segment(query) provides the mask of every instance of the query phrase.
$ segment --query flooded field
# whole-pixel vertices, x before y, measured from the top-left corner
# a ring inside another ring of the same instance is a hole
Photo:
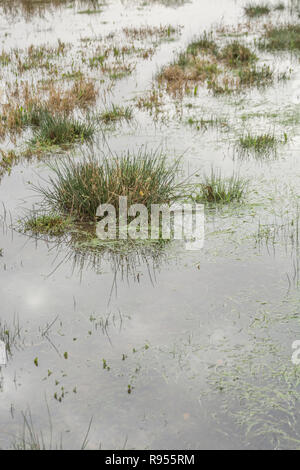
[[[7,364],[0,367],[0,449],[300,449],[300,368],[295,341],[300,341],[300,191],[300,1],[249,2],[241,0],[106,0],[46,0],[0,0],[0,254],[1,288],[0,340],[6,344]],[[179,160],[179,181],[189,181],[182,198],[205,205],[205,240],[203,249],[189,252],[182,243],[97,243],[95,233],[96,194],[107,183],[109,196],[119,195],[115,185],[139,165],[130,156],[146,155],[148,174],[129,193],[134,202],[160,202],[158,192],[165,190],[170,203],[175,186],[154,185],[155,178]],[[88,174],[95,157],[107,161],[107,172],[101,181],[97,163]],[[121,156],[127,154],[120,176],[117,170]]]

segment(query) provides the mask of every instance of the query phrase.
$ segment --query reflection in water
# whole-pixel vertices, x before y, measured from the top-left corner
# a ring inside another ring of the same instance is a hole
[[[92,269],[100,273],[102,264],[108,262],[110,263],[112,271],[116,276],[119,272],[122,279],[127,279],[131,278],[135,281],[140,282],[139,273],[142,267],[146,267],[151,281],[155,281],[155,272],[163,261],[166,259],[166,254],[164,249],[160,247],[145,247],[137,245],[129,250],[123,251],[116,251],[112,248],[103,248],[99,250],[84,251],[77,247],[72,247],[71,255],[73,262],[73,270],[77,269],[81,272],[85,269]]]
[[[22,16],[27,22],[35,15],[40,17],[48,13],[55,13],[55,10],[62,7],[69,8],[73,6],[76,10],[81,11],[81,10],[93,13],[93,11],[98,12],[103,9],[105,2],[98,0],[42,0],[38,1],[34,0],[0,0],[0,7],[2,15],[10,16],[13,18],[17,16]],[[174,7],[174,8],[182,6],[191,1],[189,0],[149,0],[141,2],[143,6],[150,5],[154,3],[162,5],[166,7]]]
[[[98,0],[43,0],[39,1],[31,0],[0,0],[0,4],[1,12],[5,15],[9,15],[13,17],[18,15],[22,15],[26,20],[30,20],[33,15],[41,16],[48,12],[50,12],[56,8],[72,5],[77,8],[85,8],[96,9],[100,6]]]
[[[71,265],[72,274],[79,275],[81,282],[85,272],[93,271],[97,274],[102,274],[108,272],[112,272],[113,280],[109,299],[114,291],[117,295],[117,283],[127,281],[140,282],[143,275],[146,274],[152,285],[157,282],[156,275],[161,266],[168,264],[169,261],[177,258],[178,254],[177,244],[169,242],[153,242],[142,240],[110,241],[108,242],[99,240],[95,235],[95,225],[83,228],[76,228],[69,234],[60,238],[49,238],[38,235],[29,235],[34,242],[37,250],[39,243],[46,243],[50,253],[54,253],[54,257],[53,268],[47,277],[51,277],[56,271],[69,264]]]
[[[157,281],[156,274],[163,265],[176,261],[183,247],[181,241],[155,241],[143,240],[101,241],[96,235],[96,224],[78,224],[72,228],[70,232],[60,237],[53,237],[41,234],[23,233],[21,222],[13,223],[11,214],[4,210],[0,220],[0,229],[6,237],[10,231],[13,238],[15,232],[21,233],[29,241],[33,241],[36,251],[42,243],[46,245],[48,252],[54,254],[53,268],[46,277],[51,277],[56,271],[69,264],[73,274],[79,275],[81,282],[85,272],[93,271],[97,274],[112,272],[113,280],[110,297],[113,292],[117,293],[117,282],[131,281],[140,283],[142,277],[145,273],[153,286]],[[29,296],[26,301],[33,307],[39,306],[44,296],[43,292],[39,291]]]
[[[92,270],[99,274],[107,271],[107,264],[113,275],[113,281],[110,294],[110,299],[113,292],[117,295],[117,282],[131,281],[139,283],[142,275],[146,272],[151,283],[156,283],[156,274],[161,265],[167,263],[170,258],[170,244],[157,244],[147,245],[140,243],[117,244],[103,243],[101,246],[93,248],[77,242],[77,244],[74,239],[68,242],[56,245],[60,258],[63,253],[63,258],[57,263],[53,273],[63,263],[72,262],[72,273],[77,273],[82,281],[84,271],[88,271]]]
[[[89,319],[95,331],[101,331],[103,335],[107,338],[110,344],[113,345],[113,341],[111,338],[111,332],[114,330],[120,333],[122,330],[125,322],[131,320],[130,316],[123,314],[120,310],[114,313],[110,312],[104,316],[96,316],[95,314],[91,314]]]

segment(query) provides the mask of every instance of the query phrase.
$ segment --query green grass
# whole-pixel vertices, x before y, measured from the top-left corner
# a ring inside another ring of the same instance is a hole
[[[0,64],[2,67],[6,66],[11,62],[11,58],[9,54],[8,54],[4,51],[2,51],[0,55]]]
[[[238,67],[248,65],[258,60],[257,56],[247,47],[239,42],[235,40],[224,47],[221,52],[221,58],[225,61],[228,66],[233,67]]]
[[[38,215],[37,213],[33,213],[33,214],[26,218],[23,224],[23,228],[25,232],[30,232],[35,235],[42,234],[53,236],[60,236],[65,234],[67,230],[71,228],[72,224],[72,219],[68,217],[66,218],[56,214],[46,214]]]
[[[104,111],[100,114],[100,121],[105,123],[106,124],[114,123],[118,121],[123,121],[121,120],[130,121],[132,118],[132,111],[131,107],[127,107],[112,105],[112,107],[111,108]]]
[[[0,164],[0,178],[6,173],[10,174],[13,165],[17,164],[19,160],[20,156],[16,154],[14,150],[10,150],[6,152],[1,149],[0,150],[0,157],[1,155]]]
[[[49,167],[53,174],[49,179],[49,184],[45,187],[36,187],[37,192],[44,197],[45,204],[53,211],[59,214],[69,215],[77,221],[95,221],[96,211],[100,204],[106,203],[111,204],[118,210],[119,204],[119,196],[128,196],[128,206],[137,203],[142,204],[149,208],[153,204],[169,203],[179,197],[182,190],[182,184],[176,182],[179,162],[178,160],[169,165],[165,156],[159,153],[144,153],[140,152],[136,154],[127,154],[121,157],[115,156],[104,157],[100,159],[93,154],[85,157],[79,162],[69,157],[60,162],[50,162]]]
[[[274,72],[268,65],[263,65],[261,68],[254,66],[250,67],[240,68],[237,73],[241,86],[252,86],[263,87],[272,83],[274,79]]]
[[[190,117],[187,121],[187,124],[192,127],[193,127],[197,130],[207,130],[210,128],[228,128],[228,123],[226,119],[224,118],[220,118],[211,116],[213,117],[209,118],[198,118],[200,119]]]
[[[187,48],[186,53],[195,56],[199,54],[200,53],[210,53],[216,55],[217,55],[218,51],[218,47],[216,43],[212,38],[212,34],[208,33],[205,31],[200,37],[194,40],[189,44]]]
[[[54,146],[67,146],[76,142],[88,140],[92,138],[95,128],[92,122],[87,123],[62,115],[52,115],[46,112],[39,123],[39,127],[34,130],[34,135],[29,144],[31,147],[38,148],[42,148]]]
[[[276,151],[278,143],[278,139],[273,135],[269,134],[256,135],[252,135],[248,133],[244,136],[240,137],[238,144],[240,149],[245,153],[253,152],[258,155],[261,156],[265,155],[266,156]],[[285,133],[285,141],[287,141],[287,137]]]
[[[13,118],[15,122],[15,127],[21,129],[32,126],[34,127],[39,125],[41,121],[45,115],[50,114],[47,110],[42,107],[36,106],[29,107],[28,109],[22,106],[17,106],[13,111]],[[7,117],[3,115],[0,117],[4,123],[7,121]]]
[[[80,120],[69,117],[64,114],[52,114],[43,106],[35,105],[27,109],[20,107],[17,110],[17,117],[19,125],[23,128],[29,127],[33,129],[33,138],[28,142],[29,148],[34,149],[50,148],[56,146],[67,146],[78,141],[82,141],[91,139],[95,130],[95,124],[90,120],[86,123]]]
[[[300,51],[300,24],[287,24],[279,26],[268,27],[263,38],[261,38],[258,44],[260,48],[269,50],[270,51]]]
[[[271,8],[269,4],[265,3],[258,4],[254,3],[248,3],[244,9],[246,15],[250,18],[256,18],[262,16],[267,15],[271,13]]]
[[[212,167],[210,175],[205,175],[203,183],[200,186],[200,193],[194,198],[197,202],[220,203],[240,202],[246,193],[248,184],[247,180],[242,179],[237,173],[228,178],[223,177],[220,170],[214,170]]]
[[[45,107],[41,106],[37,106],[35,105],[27,109],[23,108],[25,107],[20,107],[18,111],[20,116],[20,122],[23,128],[24,127],[39,127],[43,121],[47,119],[50,114],[48,110]]]

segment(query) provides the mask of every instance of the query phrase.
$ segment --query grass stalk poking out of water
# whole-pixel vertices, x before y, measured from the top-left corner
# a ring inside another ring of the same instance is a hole
[[[106,124],[116,123],[116,122],[124,120],[129,122],[132,118],[132,109],[129,107],[127,107],[112,105],[112,107],[102,112],[100,116],[100,121],[105,123]]]
[[[281,143],[285,144],[288,140],[286,132],[282,141],[272,134],[267,133],[259,135],[252,135],[249,133],[239,138],[238,146],[242,153],[242,154],[246,154],[253,153],[259,157],[267,157],[273,154],[276,155],[277,146]]]
[[[225,178],[222,174],[220,170],[214,170],[212,167],[210,175],[204,175],[204,179],[200,186],[200,193],[194,198],[197,202],[220,203],[226,204],[234,201],[238,202],[242,200],[246,193],[248,184],[247,180],[241,178],[238,174],[233,174],[230,178]]]
[[[4,323],[0,321],[0,339],[5,345],[7,354],[10,356],[12,355],[12,351],[13,347],[17,347],[21,340],[19,323],[17,319],[14,319],[12,326],[8,326],[4,321]]]
[[[255,18],[270,14],[271,12],[271,8],[269,4],[267,3],[249,3],[245,6],[244,10],[246,15],[250,18]]]

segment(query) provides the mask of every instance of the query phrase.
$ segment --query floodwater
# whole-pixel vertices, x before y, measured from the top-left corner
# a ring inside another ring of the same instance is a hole
[[[149,60],[137,59],[132,73],[114,83],[109,92],[99,96],[96,109],[101,109],[104,103],[134,105],[134,121],[105,131],[105,143],[100,133],[97,145],[119,152],[146,147],[150,149],[161,148],[171,158],[182,155],[186,172],[208,172],[212,164],[230,176],[234,170],[250,180],[250,190],[245,203],[206,210],[205,245],[200,252],[189,252],[173,243],[158,253],[132,253],[128,258],[114,253],[99,254],[79,253],[68,244],[31,238],[13,229],[19,218],[39,200],[27,182],[38,183],[49,174],[45,159],[21,162],[2,178],[0,185],[1,217],[0,221],[1,323],[12,329],[18,322],[21,334],[0,374],[0,448],[10,448],[23,437],[24,414],[39,437],[42,433],[46,447],[80,448],[90,424],[87,449],[292,449],[300,447],[299,406],[300,369],[292,363],[293,341],[300,340],[299,305],[299,225],[300,105],[294,97],[300,78],[299,55],[262,53],[263,61],[279,70],[292,69],[290,79],[262,90],[254,90],[235,96],[215,97],[199,87],[198,93],[177,100],[166,96],[162,116],[136,108],[136,100],[155,85],[155,74],[197,34],[221,24],[231,26],[246,22],[243,12],[244,1],[223,0],[201,1],[126,1],[112,0],[101,6],[101,12],[92,14],[78,13],[90,7],[83,1],[58,6],[54,1],[27,12],[17,0],[12,8],[0,6],[0,51],[42,44],[56,44],[58,39],[72,45],[74,57],[84,37],[104,40],[113,32],[117,44],[123,27],[172,25],[181,27],[173,41],[159,42]],[[276,157],[270,159],[240,158],[235,149],[235,141],[250,128],[253,132],[272,131],[279,136],[288,135],[288,143],[279,146]],[[200,131],[187,125],[187,118],[203,116],[224,116],[230,124],[229,128]],[[273,22],[278,20],[278,13],[273,13]]]

